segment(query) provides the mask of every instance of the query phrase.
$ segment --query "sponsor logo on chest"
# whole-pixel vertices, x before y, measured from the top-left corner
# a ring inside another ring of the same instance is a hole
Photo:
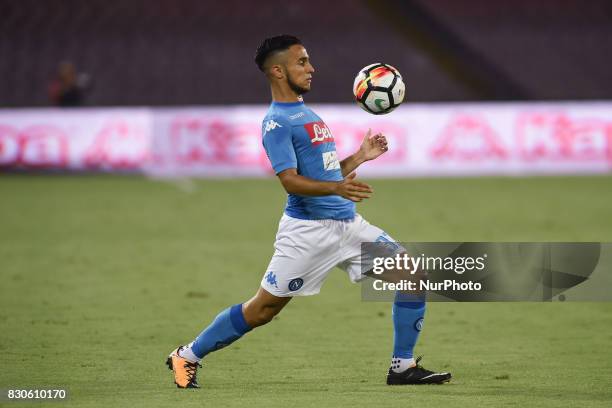
[[[305,124],[304,126],[308,133],[310,137],[312,145],[315,145],[334,142],[334,138],[330,130],[324,122],[321,121],[317,122],[313,122]]]

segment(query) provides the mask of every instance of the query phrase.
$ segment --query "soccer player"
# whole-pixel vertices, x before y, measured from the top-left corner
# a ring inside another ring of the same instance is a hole
[[[244,303],[231,306],[224,310],[188,345],[179,347],[171,352],[167,360],[168,367],[173,370],[175,383],[180,388],[199,388],[196,377],[200,361],[208,354],[229,345],[253,329],[268,323],[286,306],[293,297],[317,294],[330,271],[337,266],[346,271],[353,282],[363,279],[360,262],[361,242],[394,242],[384,231],[370,224],[355,212],[355,203],[371,197],[372,187],[355,179],[354,170],[364,162],[375,159],[388,150],[387,139],[381,134],[372,135],[368,130],[358,152],[339,162],[337,156],[333,134],[324,122],[303,103],[302,96],[310,90],[314,71],[306,50],[298,38],[287,35],[267,38],[257,49],[255,60],[258,67],[266,76],[271,87],[272,103],[262,125],[263,144],[275,172],[289,197],[276,236],[275,251],[255,296]],[[442,383],[450,380],[450,373],[437,373],[425,369],[413,357],[413,350],[422,327],[425,310],[425,302],[395,300],[393,307],[394,347],[387,379],[388,385]]]

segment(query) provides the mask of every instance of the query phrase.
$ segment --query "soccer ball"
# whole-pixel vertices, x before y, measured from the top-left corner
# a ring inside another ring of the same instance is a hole
[[[398,70],[388,64],[380,63],[376,63],[367,66],[360,70],[354,81],[353,90],[355,99],[360,107],[370,113],[377,115],[389,113],[402,103],[404,97],[405,87],[401,75]]]

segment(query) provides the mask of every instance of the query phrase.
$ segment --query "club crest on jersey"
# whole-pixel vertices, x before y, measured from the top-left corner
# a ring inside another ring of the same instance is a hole
[[[310,137],[312,145],[316,145],[326,143],[334,142],[334,138],[330,130],[324,122],[320,121],[318,122],[314,122],[308,123],[304,125]]]

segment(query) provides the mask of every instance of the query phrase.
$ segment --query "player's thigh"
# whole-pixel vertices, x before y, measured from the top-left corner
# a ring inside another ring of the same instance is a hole
[[[319,293],[321,287],[328,274],[339,262],[339,254],[340,230],[336,224],[324,221],[300,220],[289,217],[285,215],[281,220],[275,243],[275,252],[261,282],[261,287],[275,296],[286,297],[312,295]]]
[[[351,227],[349,236],[343,249],[342,261],[338,266],[347,272],[351,281],[358,282],[364,278],[364,274],[371,270],[373,266],[373,259],[375,255],[371,250],[364,250],[362,243],[377,243],[376,249],[383,249],[380,253],[386,256],[393,256],[407,251],[393,238],[382,229],[370,223],[358,214],[355,219],[354,223]]]

